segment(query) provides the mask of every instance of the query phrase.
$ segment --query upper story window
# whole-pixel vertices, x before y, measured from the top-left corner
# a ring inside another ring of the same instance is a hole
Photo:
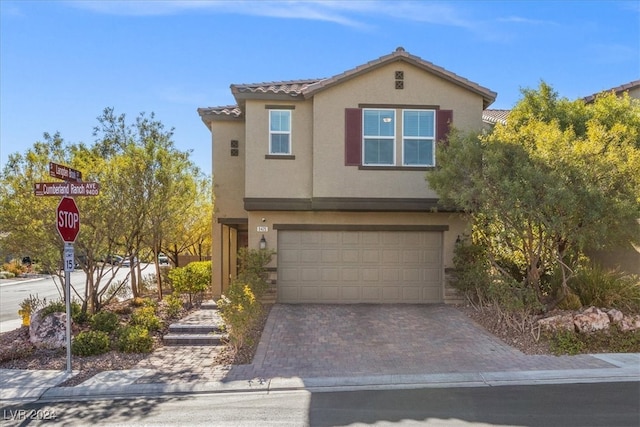
[[[365,109],[363,112],[363,141],[364,165],[393,165],[395,162],[395,129],[396,125],[395,114],[395,110],[385,109]]]
[[[269,110],[269,154],[282,155],[291,155],[291,110]]]
[[[449,131],[453,123],[453,110],[439,109],[439,106],[394,107],[382,106],[378,108],[345,108],[345,165],[385,169],[394,168],[419,170],[433,168],[436,163],[436,142],[446,143]]]
[[[435,111],[431,110],[403,110],[403,166],[435,166]]]

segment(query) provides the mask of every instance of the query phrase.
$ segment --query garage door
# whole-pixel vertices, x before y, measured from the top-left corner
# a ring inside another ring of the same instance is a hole
[[[410,231],[339,231],[281,230],[278,234],[278,301],[284,303],[437,303],[443,301],[442,280],[442,232]]]

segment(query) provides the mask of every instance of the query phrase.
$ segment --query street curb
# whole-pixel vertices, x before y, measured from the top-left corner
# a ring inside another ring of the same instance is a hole
[[[268,393],[282,391],[296,391],[305,390],[311,393],[362,390],[382,390],[428,388],[494,387],[503,386],[582,383],[619,382],[640,382],[639,368],[635,367],[619,368],[585,369],[554,371],[536,371],[492,372],[406,375],[383,375],[352,377],[286,378],[257,379],[226,382],[215,381],[211,382],[171,384],[160,383],[113,385],[98,384],[85,386],[81,385],[73,387],[52,387],[41,394],[40,400],[60,400],[77,398],[137,397],[179,394],[256,393]]]

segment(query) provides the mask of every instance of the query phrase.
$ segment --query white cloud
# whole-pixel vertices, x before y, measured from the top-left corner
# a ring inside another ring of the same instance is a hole
[[[313,20],[331,22],[341,25],[360,28],[369,28],[369,24],[365,23],[365,18],[373,16],[392,17],[397,19],[468,28],[474,27],[474,23],[460,17],[457,9],[448,4],[439,2],[367,0],[359,1],[328,1],[324,0],[304,1],[265,1],[245,0],[227,1],[211,0],[189,1],[146,1],[132,0],[90,1],[68,0],[67,5],[103,14],[143,16],[180,14],[194,11],[214,13],[222,13],[272,17],[277,18]]]

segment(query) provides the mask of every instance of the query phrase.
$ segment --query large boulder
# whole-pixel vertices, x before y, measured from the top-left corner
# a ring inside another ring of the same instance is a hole
[[[578,332],[585,333],[608,329],[611,323],[608,314],[595,307],[590,307],[581,313],[574,316],[574,324]]]
[[[542,330],[554,332],[560,330],[574,331],[575,330],[573,314],[571,312],[566,314],[561,314],[540,319],[537,323],[541,328]]]
[[[38,310],[31,318],[29,329],[30,340],[36,347],[51,348],[60,348],[66,346],[66,313],[57,312],[42,316],[42,310]]]

